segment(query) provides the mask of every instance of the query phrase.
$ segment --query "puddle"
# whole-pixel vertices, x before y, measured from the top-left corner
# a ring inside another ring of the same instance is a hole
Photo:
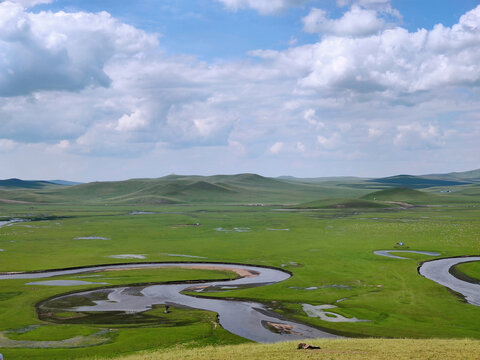
[[[113,255],[107,256],[111,258],[122,259],[145,259],[146,257],[145,255],[135,254],[121,254],[117,255]]]
[[[1,249],[0,248],[0,252],[3,252],[5,250]]]
[[[41,325],[35,324],[37,325],[31,325],[16,329],[10,329],[6,331],[7,333],[24,334],[34,330],[43,325]]]
[[[281,264],[281,267],[303,267],[303,264],[302,264],[295,262],[290,262],[287,264]]]
[[[270,231],[290,231],[290,229],[288,228],[282,229],[268,228],[265,230]]]
[[[238,232],[242,233],[245,232],[249,232],[251,229],[248,227],[235,227],[232,229],[226,229],[221,227],[213,229],[216,231],[223,232]]]
[[[390,254],[391,252],[398,253],[412,253],[431,256],[438,256],[442,255],[440,253],[425,251],[404,250],[377,250],[373,252],[373,253],[377,255],[391,258],[400,259],[406,259],[411,260],[411,259],[404,257],[394,255]]]
[[[145,211],[133,211],[128,214],[130,215],[146,215],[155,214],[155,212]]]
[[[70,286],[85,285],[98,284],[107,285],[110,283],[102,282],[92,282],[77,280],[50,280],[46,281],[42,281],[26,283],[26,285],[32,285],[53,286]]]
[[[190,255],[182,254],[178,254],[164,253],[160,253],[160,255],[164,255],[174,257],[180,257],[195,258],[206,259],[206,257]]]
[[[30,221],[30,219],[26,219],[14,218],[13,219],[2,221],[0,221],[0,227],[9,226],[15,223],[21,222]]]
[[[299,290],[305,290],[309,291],[327,288],[347,289],[349,290],[352,289],[351,286],[347,285],[335,284],[333,284],[331,285],[314,286],[310,287],[290,287],[288,288]]]
[[[87,237],[75,237],[74,240],[111,240],[111,238],[102,237],[96,236],[89,236]]]
[[[329,311],[324,310],[337,308],[337,306],[328,304],[315,306],[308,304],[302,304],[302,308],[306,314],[310,317],[317,317],[324,321],[331,322],[366,322],[371,320],[358,319],[357,317],[347,318],[342,315]]]

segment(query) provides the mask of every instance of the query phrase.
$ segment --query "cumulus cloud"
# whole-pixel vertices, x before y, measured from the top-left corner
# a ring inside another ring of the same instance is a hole
[[[331,19],[327,17],[327,12],[321,9],[313,8],[307,16],[302,19],[305,31],[311,33],[316,33],[329,34],[339,36],[366,36],[374,34],[385,28],[388,25],[380,18],[375,10],[363,9],[357,6],[353,6],[349,11],[344,14],[340,19]]]
[[[367,9],[373,9],[383,14],[394,18],[401,19],[402,17],[399,11],[393,8],[391,4],[391,0],[337,0],[337,5],[342,7],[353,4]]]
[[[137,110],[130,114],[125,114],[119,119],[115,125],[115,130],[121,132],[125,132],[137,130],[145,127],[148,123],[147,115],[141,110]]]
[[[408,149],[436,148],[444,145],[444,136],[437,126],[431,125],[433,124],[424,125],[417,123],[410,123],[412,124],[401,125],[397,127],[397,134],[394,139],[393,143],[397,146]]]
[[[270,152],[271,153],[275,155],[280,153],[283,149],[285,145],[283,142],[277,142],[271,146],[269,150]]]
[[[17,143],[9,139],[6,139],[2,138],[4,139],[0,139],[0,152],[7,152],[11,151],[15,149],[17,145]]]
[[[216,0],[224,4],[225,7],[230,10],[236,11],[240,9],[252,9],[257,11],[261,14],[264,15],[277,13],[285,10],[290,7],[304,5],[308,0]]]
[[[329,136],[318,135],[317,140],[318,144],[323,148],[328,149],[333,149],[338,148],[341,144],[342,139],[341,135],[337,132],[336,132]]]
[[[167,56],[158,49],[157,37],[124,24],[105,13],[98,14],[51,12],[31,13],[13,3],[0,3],[0,117],[2,121],[0,152],[25,148],[25,144],[34,143],[57,154],[74,154],[118,157],[139,156],[160,150],[169,156],[177,152],[190,159],[207,153],[217,165],[225,155],[240,158],[237,163],[226,161],[234,170],[239,163],[250,164],[265,155],[273,162],[292,157],[281,166],[303,163],[306,169],[312,169],[312,159],[367,159],[392,156],[391,148],[402,154],[412,149],[445,149],[456,141],[478,147],[479,129],[462,125],[457,133],[449,134],[447,127],[460,122],[452,118],[448,125],[434,119],[462,108],[462,117],[480,112],[477,103],[480,80],[480,6],[468,12],[452,27],[439,25],[429,30],[423,29],[413,32],[398,27],[365,32],[340,30],[324,35],[316,43],[279,50],[260,49],[249,53],[255,59],[209,64],[188,56]],[[342,18],[327,21],[339,21],[355,10],[379,14],[377,8],[355,5]],[[237,1],[238,10],[249,3]],[[283,1],[277,4],[301,4],[296,2]]]
[[[89,86],[97,86],[108,87],[112,81],[103,69],[113,57],[132,56],[139,55],[140,50],[157,46],[156,35],[150,35],[118,21],[105,12],[96,14],[82,13],[47,12],[33,13],[28,12],[19,4],[4,1],[0,6],[0,50],[3,55],[0,59],[0,96],[14,96],[25,95],[44,90],[57,90],[78,91]]]
[[[325,94],[342,91],[348,92],[345,96],[349,94],[372,93],[384,94],[398,100],[401,94],[433,91],[439,88],[462,86],[478,86],[480,79],[480,6],[461,17],[459,23],[450,28],[439,24],[431,30],[420,29],[413,33],[399,27],[385,30],[377,34],[358,38],[327,36],[316,44],[300,46],[283,51],[257,52],[252,54],[273,62],[277,68],[285,69],[286,73],[296,71],[298,78],[298,91],[313,91]]]
[[[5,2],[9,2],[18,4],[24,7],[24,8],[28,8],[32,7],[36,5],[43,4],[48,4],[53,2],[56,0],[3,0],[5,1],[0,1],[0,3]]]

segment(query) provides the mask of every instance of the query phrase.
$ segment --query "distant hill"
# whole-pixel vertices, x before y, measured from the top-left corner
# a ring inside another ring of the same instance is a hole
[[[29,181],[23,180],[15,178],[10,178],[12,179],[0,180],[0,187],[5,188],[29,189],[39,189],[49,187],[56,185],[57,184],[47,181],[35,181],[37,180]]]
[[[300,204],[314,208],[332,207],[363,208],[388,207],[388,203],[381,204],[377,201],[407,202],[414,204],[433,204],[469,201],[478,201],[479,190],[475,185],[480,183],[473,182],[476,175],[480,170],[470,172],[454,173],[456,178],[467,178],[471,180],[455,180],[440,174],[438,178],[423,176],[401,175],[376,179],[365,179],[352,177],[303,179],[291,177],[271,178],[249,173],[232,175],[199,176],[195,175],[171,175],[159,178],[132,179],[123,181],[95,182],[80,184],[62,180],[40,181],[28,181],[17,179],[0,180],[0,200],[7,201],[42,203],[59,203],[66,204],[72,202],[87,204],[187,204],[206,203],[254,205],[265,204],[274,204],[285,205]],[[416,191],[423,188],[427,191]]]
[[[71,186],[83,184],[80,182],[75,182],[63,180],[48,180],[49,183],[57,184],[58,185]]]
[[[454,172],[442,174],[437,174],[423,175],[426,177],[434,179],[453,180],[459,181],[480,182],[480,169],[476,169],[478,170],[474,170],[462,172]]]
[[[314,199],[325,199],[329,197],[346,197],[353,198],[366,194],[369,190],[340,187],[335,184],[307,183],[300,183],[265,177],[255,174],[238,174],[236,175],[193,176],[183,175],[171,175],[154,179],[132,179],[123,181],[105,182],[94,182],[71,186],[61,186],[57,185],[51,189],[33,188],[29,191],[6,191],[0,192],[0,198],[21,201],[55,203],[66,203],[74,201],[78,203],[93,204],[171,204],[194,203],[245,204],[294,204]]]
[[[449,202],[449,198],[439,195],[425,192],[409,188],[392,188],[390,189],[382,190],[374,192],[364,195],[361,199],[373,201],[394,202],[400,203],[415,204],[415,205],[422,204],[424,205],[429,204],[433,204],[445,202]]]
[[[472,184],[468,181],[451,180],[438,178],[433,178],[424,176],[402,175],[398,175],[396,176],[366,180],[372,183],[383,184],[396,187],[421,188],[435,187],[442,186],[452,186]]]
[[[396,206],[391,204],[368,200],[360,199],[327,199],[325,200],[319,200],[300,204],[295,206],[294,208],[307,209],[329,209],[327,208],[336,209],[369,209],[388,208]]]

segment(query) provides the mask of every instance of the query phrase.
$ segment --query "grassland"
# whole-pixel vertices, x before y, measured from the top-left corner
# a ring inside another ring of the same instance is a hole
[[[350,337],[479,339],[480,308],[466,303],[443,287],[418,275],[418,263],[432,258],[424,255],[408,254],[409,260],[391,259],[374,255],[373,250],[394,249],[400,241],[407,249],[440,252],[442,257],[480,254],[480,206],[477,195],[395,190],[365,196],[365,190],[352,190],[344,199],[324,200],[294,209],[286,209],[282,206],[248,206],[223,204],[226,198],[207,197],[210,185],[201,184],[208,188],[196,204],[93,205],[96,195],[101,199],[119,197],[121,193],[88,195],[92,202],[55,204],[0,204],[0,212],[6,219],[16,217],[34,219],[0,228],[0,271],[25,271],[110,263],[143,261],[136,259],[118,260],[109,256],[123,254],[143,255],[146,261],[189,261],[193,259],[170,254],[200,256],[195,261],[233,262],[273,266],[291,271],[294,277],[275,285],[209,294],[209,296],[249,299],[264,303],[286,317]],[[72,348],[6,348],[0,347],[7,359],[34,359],[107,358],[148,349],[161,349],[165,356],[174,356],[177,344],[184,344],[187,349],[249,342],[216,326],[216,314],[196,310],[174,309],[168,319],[156,308],[149,315],[153,322],[105,320],[101,323],[73,323],[68,321],[72,314],[63,314],[65,321],[42,321],[37,316],[34,304],[58,294],[101,287],[106,285],[90,285],[59,287],[26,285],[30,280],[1,280],[0,285],[0,334],[11,340],[32,342],[59,341],[81,336],[98,341],[96,346]],[[231,273],[182,269],[156,270],[151,269],[101,273],[91,281],[107,282],[109,286],[170,281],[229,278]],[[370,320],[359,323],[333,323],[310,317],[301,309],[304,303],[315,305],[332,304],[339,306],[334,311],[344,316]],[[251,358],[267,357],[263,350],[300,356],[297,350],[290,352],[280,346],[253,348]],[[478,264],[465,264],[460,268],[471,277],[480,278]],[[445,342],[446,349],[465,346],[469,353],[479,343]],[[374,342],[362,345],[369,356],[377,354]],[[400,207],[388,201],[434,206]],[[294,192],[282,198],[289,203],[299,194]],[[398,344],[398,359],[409,357]],[[231,351],[240,351],[249,354],[249,346]],[[147,212],[141,215],[129,215],[133,210]],[[274,190],[263,198],[274,199]],[[248,228],[246,232],[236,232],[237,227]],[[80,279],[75,276],[65,276],[60,279]],[[200,354],[215,350],[204,349],[195,354]],[[307,192],[297,198],[304,202]],[[325,357],[338,356],[334,350]],[[235,188],[249,187],[239,182]],[[87,237],[101,237],[109,240],[91,239]],[[252,197],[244,201],[258,203]],[[356,341],[347,346],[357,347]]]
[[[206,347],[193,349],[183,346],[179,346],[175,349],[159,352],[146,352],[141,354],[119,358],[116,360],[172,360],[177,359],[194,360],[234,360],[238,359],[251,360],[277,359],[282,360],[324,359],[333,360],[390,360],[433,359],[472,360],[477,359],[480,351],[480,342],[471,340],[409,340],[405,339],[399,340],[374,339],[348,340],[316,340],[307,342],[321,348],[317,350],[297,350],[299,341],[265,345],[249,344],[230,346]]]

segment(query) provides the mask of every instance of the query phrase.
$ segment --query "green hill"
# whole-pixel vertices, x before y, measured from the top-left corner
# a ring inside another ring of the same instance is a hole
[[[461,172],[454,172],[442,174],[435,174],[425,175],[425,177],[435,179],[452,180],[461,181],[476,182],[480,182],[480,169],[479,169],[474,170]]]
[[[409,188],[394,188],[390,189],[382,190],[370,193],[362,197],[361,199],[373,201],[380,201],[399,202],[418,205],[432,204],[447,203],[451,202],[449,198],[445,196],[429,193]]]
[[[295,208],[312,209],[332,208],[361,209],[366,209],[370,208],[374,209],[395,207],[393,204],[383,203],[369,200],[357,199],[328,199],[326,200],[319,200],[296,205]]]
[[[132,179],[123,181],[95,182],[69,186],[55,184],[47,181],[25,181],[18,179],[0,180],[0,201],[17,201],[37,203],[50,203],[109,204],[113,205],[128,204],[178,204],[203,203],[236,204],[302,204],[301,206],[313,208],[343,207],[348,208],[365,208],[388,207],[386,203],[380,204],[372,200],[407,202],[417,204],[438,204],[444,202],[476,201],[478,191],[473,184],[462,181],[439,179],[429,179],[422,177],[403,175],[380,179],[338,178],[299,179],[290,177],[272,178],[246,173],[247,174],[206,176],[184,175],[172,175],[151,179]],[[386,190],[372,196],[367,194],[374,190]],[[414,188],[426,188],[428,192],[415,192]],[[410,192],[404,189],[399,192],[399,188],[410,188]],[[320,201],[307,204],[313,200]],[[468,176],[473,177],[475,171]]]
[[[436,178],[431,178],[422,176],[402,175],[398,175],[396,176],[388,177],[368,180],[368,182],[371,182],[379,184],[383,184],[396,187],[421,188],[435,187],[442,186],[452,186],[465,185],[471,182],[464,181],[452,180]]]
[[[6,199],[19,201],[53,203],[68,203],[73,202],[87,204],[161,204],[194,203],[255,204],[261,203],[270,204],[293,204],[313,199],[325,199],[333,196],[354,198],[365,194],[369,190],[351,188],[334,184],[310,183],[294,183],[278,179],[265,177],[254,174],[238,174],[236,175],[192,176],[174,175],[153,179],[132,179],[123,181],[105,182],[95,182],[65,187],[20,189],[0,192],[0,199]]]
[[[0,188],[11,189],[39,189],[58,186],[62,186],[60,184],[56,184],[52,182],[46,181],[35,181],[37,180],[29,181],[23,180],[15,178],[10,178],[12,179],[0,180]]]

